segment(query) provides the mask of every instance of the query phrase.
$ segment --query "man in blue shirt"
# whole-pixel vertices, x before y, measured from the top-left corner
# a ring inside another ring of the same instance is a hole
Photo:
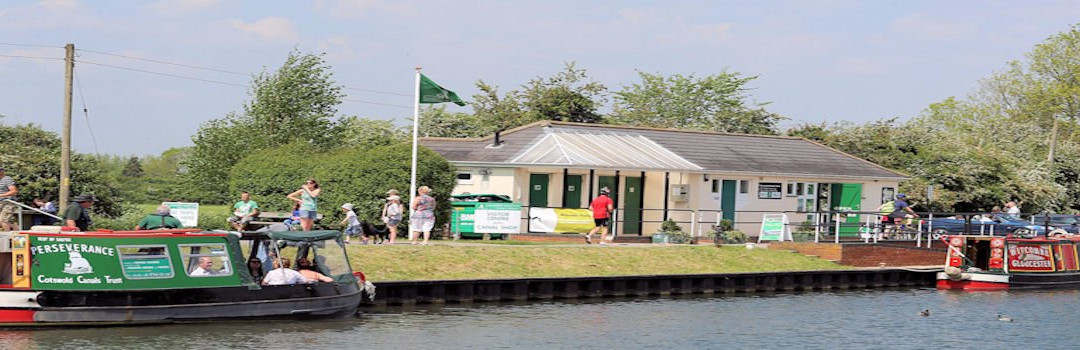
[[[899,224],[903,219],[904,224],[911,225],[911,218],[919,217],[910,207],[906,200],[906,195],[901,193],[896,195],[896,199],[894,205],[895,209],[889,217],[893,218],[895,223]]]

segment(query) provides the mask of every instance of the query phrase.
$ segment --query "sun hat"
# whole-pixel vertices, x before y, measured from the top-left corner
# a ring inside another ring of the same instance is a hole
[[[607,187],[603,187],[598,191],[601,193],[610,193],[610,191]]]
[[[94,195],[87,194],[84,194],[77,196],[72,200],[75,202],[94,202],[95,200],[96,199],[92,196]]]
[[[342,205],[341,208],[348,210],[352,210],[354,208],[353,204],[349,203],[346,203]]]
[[[395,195],[399,194],[399,191],[395,189],[389,189],[391,190],[387,191],[387,194],[391,195]]]

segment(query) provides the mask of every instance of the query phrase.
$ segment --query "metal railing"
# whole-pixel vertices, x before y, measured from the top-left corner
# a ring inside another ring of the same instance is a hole
[[[27,210],[59,220],[58,221],[63,219],[59,216],[54,215],[24,204],[10,199],[3,199],[2,201],[14,204],[20,207],[17,217],[18,217],[18,227],[20,230],[24,227],[23,224],[23,211]]]

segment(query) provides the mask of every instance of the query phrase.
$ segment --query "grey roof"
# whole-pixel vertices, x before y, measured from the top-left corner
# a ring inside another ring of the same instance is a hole
[[[809,177],[821,177],[903,179],[907,176],[823,145],[800,138],[758,135],[734,134],[665,129],[642,128],[596,124],[585,124],[543,121],[502,132],[500,146],[492,148],[493,137],[468,139],[423,138],[421,144],[439,153],[452,162],[470,164],[515,165],[513,161],[523,156],[553,133],[587,135],[619,135],[645,138],[701,169],[696,171],[677,167],[626,168],[626,170],[665,170],[700,173],[742,173],[758,175],[805,175]],[[622,152],[637,156],[630,148],[615,147],[605,151]],[[589,164],[570,164],[567,168],[591,168]]]
[[[599,168],[655,170],[704,170],[702,168],[647,138],[636,134],[591,131],[579,132],[545,128],[549,132],[508,162],[517,165],[548,165],[581,168]]]

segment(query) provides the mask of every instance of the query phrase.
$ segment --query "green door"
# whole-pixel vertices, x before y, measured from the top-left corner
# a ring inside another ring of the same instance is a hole
[[[831,184],[830,197],[830,209],[834,211],[847,211],[856,212],[861,211],[862,184],[835,183]],[[855,236],[859,233],[860,224],[859,215],[849,215],[841,222],[840,233],[841,236]]]
[[[549,175],[547,174],[530,174],[530,178],[529,203],[530,207],[547,207],[548,203],[547,201],[548,197]]]
[[[597,197],[600,189],[606,187],[612,191],[610,197],[613,203],[613,208],[618,209],[619,203],[618,197],[619,193],[615,187],[615,181],[617,179],[613,176],[600,176],[597,182],[598,186],[596,188]],[[615,223],[613,222],[609,222],[609,228]]]
[[[567,175],[565,181],[563,194],[564,202],[564,207],[569,208],[581,208],[581,192],[582,175]]]
[[[625,184],[623,193],[625,197],[624,206],[624,212],[622,220],[623,224],[623,234],[641,234],[641,220],[642,214],[641,210],[642,190],[642,177],[625,177]]]
[[[722,180],[721,197],[721,204],[722,218],[728,220],[735,221],[735,208],[737,188],[736,190],[737,181],[733,180]]]

